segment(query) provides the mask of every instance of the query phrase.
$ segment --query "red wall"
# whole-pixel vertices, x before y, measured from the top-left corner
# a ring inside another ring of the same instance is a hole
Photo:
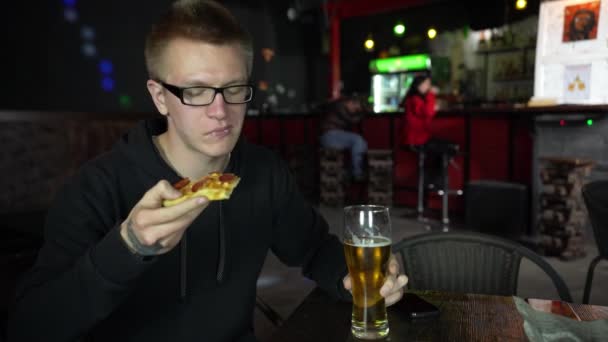
[[[509,181],[529,184],[531,179],[532,145],[532,137],[527,127],[507,115],[486,117],[466,116],[440,116],[433,121],[432,132],[435,137],[459,144],[462,154],[457,156],[449,169],[450,187],[464,190],[466,181],[479,179]],[[400,145],[402,121],[400,115],[379,115],[367,117],[355,130],[360,132],[368,143],[369,149],[392,149],[394,153],[394,181],[395,204],[414,207],[416,203],[417,169],[417,155]],[[314,146],[318,145],[319,128],[318,117],[309,115],[294,116],[255,117],[247,117],[243,129],[243,134],[249,141],[271,147],[285,154],[289,146],[306,144]],[[452,197],[449,202],[452,209],[460,211],[463,207],[462,198]],[[432,208],[440,208],[440,197],[430,196],[428,206]],[[508,151],[511,146],[514,151]],[[512,157],[511,168],[509,162]]]

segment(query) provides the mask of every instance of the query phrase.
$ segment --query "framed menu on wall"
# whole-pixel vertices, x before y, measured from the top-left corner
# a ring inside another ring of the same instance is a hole
[[[600,11],[600,0],[586,3],[566,6],[564,14],[563,42],[567,42],[583,40],[596,39],[598,27]]]
[[[591,77],[591,67],[590,63],[585,65],[569,65],[565,67],[564,80],[564,98],[565,102],[585,100],[589,99],[589,93]]]
[[[536,101],[541,102],[583,104],[603,104],[608,103],[608,48],[608,0],[557,0],[553,1],[543,1],[540,5],[534,79],[534,96],[531,100],[531,105]]]

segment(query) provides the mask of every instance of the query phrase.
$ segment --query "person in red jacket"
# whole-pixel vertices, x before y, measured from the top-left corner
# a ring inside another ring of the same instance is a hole
[[[458,149],[457,145],[448,141],[442,140],[432,136],[431,127],[431,123],[435,116],[437,107],[436,100],[437,88],[433,86],[429,75],[420,75],[415,77],[402,103],[404,110],[404,123],[402,140],[402,144],[411,149],[419,150],[424,148],[425,154],[426,184],[435,188],[441,189],[443,186],[443,182],[441,166],[442,162],[441,155],[445,153],[454,154]]]
[[[423,145],[427,143],[431,137],[430,124],[436,113],[436,105],[435,96],[437,89],[431,85],[431,78],[427,75],[421,75],[415,77],[403,102],[403,107],[405,110],[405,122],[403,139],[402,143],[405,145]]]

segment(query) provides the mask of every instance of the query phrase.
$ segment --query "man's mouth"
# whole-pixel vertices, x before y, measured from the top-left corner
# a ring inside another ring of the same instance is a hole
[[[219,138],[227,136],[229,134],[230,134],[232,127],[230,126],[225,126],[227,127],[223,127],[215,129],[205,134],[206,136],[217,137]]]

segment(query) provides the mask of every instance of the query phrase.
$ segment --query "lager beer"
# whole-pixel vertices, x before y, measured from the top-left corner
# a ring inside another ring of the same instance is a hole
[[[380,289],[384,283],[387,264],[390,254],[391,241],[383,237],[367,238],[355,245],[352,241],[344,241],[345,254],[351,280],[353,298],[352,329],[356,336],[364,338],[372,333],[380,336],[388,334],[388,324],[384,298],[380,294]]]
[[[342,239],[347,264],[351,281],[353,298],[352,321],[351,331],[355,337],[362,339],[381,339],[388,335],[389,329],[384,298],[380,294],[380,290],[384,283],[387,266],[391,251],[391,228],[388,208],[374,205],[347,206],[344,210],[344,229]]]

